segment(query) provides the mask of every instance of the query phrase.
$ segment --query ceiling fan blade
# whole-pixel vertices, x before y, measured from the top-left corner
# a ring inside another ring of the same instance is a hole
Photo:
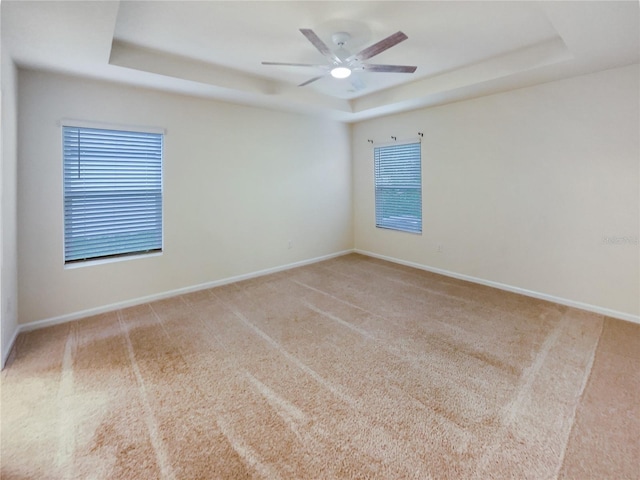
[[[355,61],[353,60],[362,61],[377,55],[390,48],[407,39],[408,37],[403,32],[399,31],[366,48],[358,53],[353,55],[346,60],[348,62]]]
[[[297,63],[275,62],[261,62],[262,65],[288,66],[303,67],[317,67],[322,68],[327,66],[323,64],[311,64]]]
[[[418,67],[414,66],[392,65],[362,64],[362,66],[365,71],[376,72],[382,72],[405,73],[414,73]]]
[[[298,85],[298,87],[300,87],[305,86],[322,78],[326,76],[327,75],[321,75],[312,78]]]
[[[300,29],[300,31],[316,48],[320,53],[326,57],[330,58],[332,61],[340,63],[340,60],[314,32],[310,29]]]

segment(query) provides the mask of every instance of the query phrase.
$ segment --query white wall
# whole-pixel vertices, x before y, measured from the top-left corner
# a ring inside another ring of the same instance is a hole
[[[18,179],[19,301],[20,323],[50,319],[133,299],[197,285],[323,256],[352,248],[351,175],[349,128],[345,124],[297,115],[241,106],[44,73],[20,70]],[[164,158],[164,255],[65,270],[63,252],[61,131],[58,122],[63,118],[131,125],[166,127]]]
[[[16,151],[17,135],[17,70],[6,49],[2,49],[1,56],[1,75],[0,79],[1,89],[1,149],[2,157],[0,163],[0,341],[0,362],[3,367],[10,352],[10,348],[17,331],[18,314],[17,269],[17,233],[16,212],[17,206],[16,187],[17,155]]]
[[[362,122],[353,127],[352,147],[354,162],[354,216],[355,246],[359,250],[562,299],[571,303],[580,303],[638,318],[640,295],[639,272],[640,164],[638,64],[621,68],[448,105]],[[382,142],[416,136],[419,131],[424,133],[422,148],[423,170],[423,235],[413,235],[374,228],[373,152],[367,139]]]

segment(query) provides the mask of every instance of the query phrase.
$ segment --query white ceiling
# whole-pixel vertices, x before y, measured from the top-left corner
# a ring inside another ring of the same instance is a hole
[[[311,1],[139,1],[1,1],[2,48],[8,48],[16,63],[23,68],[42,69],[260,106],[324,115],[343,121],[351,122],[390,113],[463,99],[640,62],[639,3],[635,1],[516,2],[396,1],[315,2]],[[327,77],[302,88],[296,86],[323,71],[304,67],[264,66],[260,61],[323,63],[327,61],[298,30],[311,27],[328,46],[332,47],[331,34],[345,30],[353,36],[347,47],[352,54],[400,30],[409,38],[367,62],[419,66],[415,74],[357,72],[364,88],[356,91],[350,79],[340,80]]]

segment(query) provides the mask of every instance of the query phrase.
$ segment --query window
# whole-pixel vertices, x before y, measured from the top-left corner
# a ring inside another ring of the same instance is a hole
[[[419,142],[374,147],[375,179],[375,195],[376,227],[385,228],[414,233],[422,233],[421,159],[421,144]]]
[[[63,126],[64,213],[64,249],[65,263],[110,257],[162,251],[162,160],[163,134],[67,126]]]

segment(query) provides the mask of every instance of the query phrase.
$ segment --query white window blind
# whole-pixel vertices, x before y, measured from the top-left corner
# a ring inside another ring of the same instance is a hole
[[[377,227],[397,230],[414,233],[422,233],[421,143],[417,142],[376,147],[374,149],[375,177],[375,200],[376,222]]]
[[[162,251],[162,164],[163,134],[63,126],[64,211],[64,237],[65,263],[122,255]]]

